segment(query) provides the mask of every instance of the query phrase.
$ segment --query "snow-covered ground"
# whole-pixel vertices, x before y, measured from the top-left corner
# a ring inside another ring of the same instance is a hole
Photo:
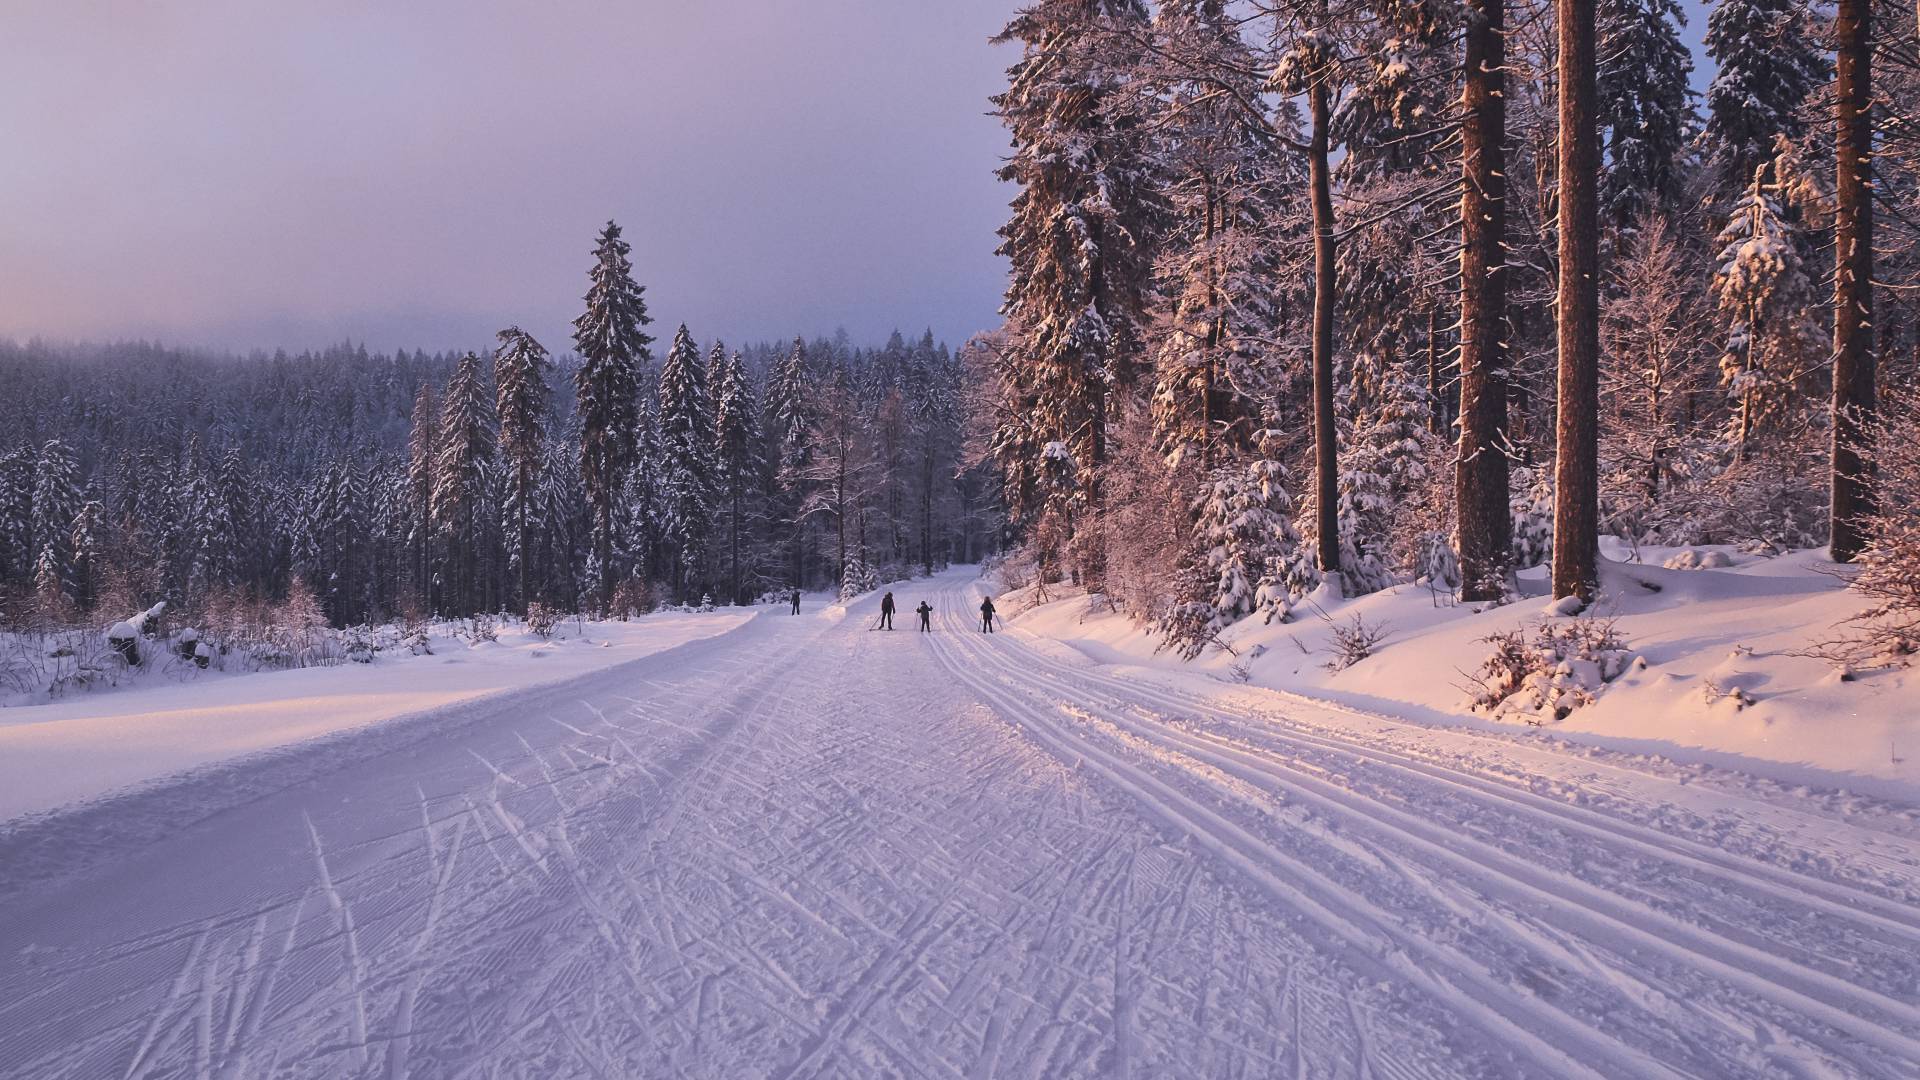
[[[1817,551],[1765,558],[1724,549],[1686,549],[1732,563],[1726,568],[1665,569],[1676,549],[1645,549],[1642,563],[1626,563],[1627,551],[1608,543],[1602,596],[1590,614],[1613,620],[1630,653],[1644,657],[1589,703],[1532,734],[1692,764],[1736,769],[1807,787],[1872,793],[1920,804],[1920,677],[1905,669],[1862,671],[1845,680],[1833,665],[1806,654],[1810,647],[1850,632],[1844,624],[1863,604]],[[1492,649],[1488,635],[1546,621],[1545,602],[1538,596],[1478,613],[1414,584],[1347,601],[1319,601],[1286,625],[1248,618],[1222,635],[1231,647],[1185,663],[1133,622],[1074,595],[1030,607],[1032,596],[1010,598],[1016,629],[1101,662],[1238,680],[1237,665],[1252,685],[1293,692],[1399,718],[1529,734],[1521,721],[1495,722],[1468,709],[1468,683]],[[1387,635],[1372,656],[1338,672],[1329,670],[1335,628],[1357,617]],[[1522,574],[1522,586],[1544,594],[1544,567]]]
[[[1776,782],[1499,731],[1388,719],[1187,672],[1105,664],[1041,634],[1042,611],[991,637],[974,630],[979,586],[966,571],[897,587],[901,630],[874,633],[875,597],[796,618],[773,613],[632,663],[239,762],[228,770],[0,828],[0,1075],[41,1077],[930,1076],[1056,1077],[1913,1076],[1920,1073],[1920,810],[1867,795],[1808,794]],[[937,607],[935,634],[916,634],[908,611],[925,596]],[[235,790],[248,792],[243,810],[193,814]]]
[[[724,610],[712,614],[661,612],[627,622],[567,622],[545,641],[514,625],[503,630],[497,640],[472,642],[448,634],[434,637],[430,656],[390,650],[374,663],[237,674],[183,668],[106,692],[76,692],[49,704],[0,708],[0,820],[93,797],[133,784],[160,780],[187,770],[529,686],[565,679],[733,628],[751,613]]]

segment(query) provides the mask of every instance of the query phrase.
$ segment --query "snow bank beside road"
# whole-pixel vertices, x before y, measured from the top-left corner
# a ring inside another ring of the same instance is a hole
[[[755,615],[753,609],[725,609],[712,613],[659,612],[630,622],[589,622],[577,633],[573,622],[545,643],[517,628],[502,631],[498,641],[473,644],[455,638],[435,638],[432,656],[387,655],[371,665],[347,664],[169,684],[0,710],[0,821],[99,796],[113,790],[213,763],[532,685],[566,679],[734,629]]]
[[[1791,784],[1846,789],[1920,804],[1920,671],[1865,671],[1844,682],[1833,666],[1802,653],[1845,632],[1844,621],[1863,606],[1816,551],[1764,559],[1711,548],[1701,569],[1662,569],[1676,551],[1648,549],[1642,563],[1608,562],[1604,593],[1591,614],[1614,620],[1629,652],[1645,657],[1647,667],[1632,666],[1593,701],[1544,729],[1556,737],[1631,753],[1742,770]],[[1521,575],[1529,598],[1484,612],[1458,605],[1414,585],[1324,606],[1325,620],[1309,607],[1291,624],[1264,624],[1257,616],[1229,628],[1222,637],[1238,655],[1213,650],[1190,664],[1157,649],[1158,639],[1123,617],[1070,597],[1024,610],[1011,624],[1052,649],[1069,649],[1097,662],[1200,674],[1250,684],[1410,720],[1524,732],[1531,729],[1468,712],[1466,687],[1492,648],[1484,638],[1544,620],[1542,568]],[[1387,634],[1374,654],[1337,673],[1329,669],[1335,625],[1357,617]]]

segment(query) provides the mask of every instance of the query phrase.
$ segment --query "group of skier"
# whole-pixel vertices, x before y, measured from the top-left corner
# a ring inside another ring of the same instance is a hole
[[[892,630],[896,604],[893,594],[889,591],[882,596],[880,607],[880,620],[874,629]],[[992,633],[995,610],[991,597],[983,598],[980,608],[982,633]],[[919,617],[919,631],[931,632],[931,616],[934,610],[929,602],[923,599],[915,610]]]
[[[892,630],[896,604],[893,594],[889,591],[882,596],[880,611],[880,620],[875,629]],[[996,610],[991,597],[984,597],[980,606],[981,632],[993,633]],[[931,615],[934,609],[927,601],[923,600],[915,610],[919,617],[919,628],[921,632],[931,632]],[[801,593],[797,588],[790,593],[791,612],[796,615],[800,614]]]

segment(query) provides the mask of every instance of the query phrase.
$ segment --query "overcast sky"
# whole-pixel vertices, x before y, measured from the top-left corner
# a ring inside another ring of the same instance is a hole
[[[1006,271],[992,252],[1009,193],[992,176],[1007,140],[985,109],[1014,53],[988,44],[1017,0],[12,0],[0,42],[0,336],[98,340],[136,338],[238,349],[315,346],[351,339],[376,347],[485,347],[498,327],[520,322],[557,351],[568,347],[595,232],[609,216],[623,223],[662,338],[685,320],[699,337],[756,340],[845,329],[859,342],[929,326],[952,345],[993,324]],[[1701,8],[1689,2],[1691,42],[1701,34]]]

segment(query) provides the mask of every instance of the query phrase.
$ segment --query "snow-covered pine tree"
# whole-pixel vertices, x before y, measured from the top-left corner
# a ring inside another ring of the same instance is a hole
[[[1709,14],[1704,44],[1718,71],[1705,93],[1708,115],[1704,133],[1707,145],[1717,158],[1726,189],[1734,192],[1747,185],[1758,169],[1772,159],[1776,136],[1797,140],[1806,132],[1801,110],[1810,93],[1831,78],[1831,67],[1818,44],[1807,0],[1718,0]]]
[[[1698,127],[1689,80],[1694,64],[1681,34],[1687,15],[1677,0],[1602,0],[1597,14],[1599,31],[1598,120],[1607,156],[1599,191],[1600,214],[1605,225],[1616,233],[1629,233],[1642,213],[1675,207],[1681,193],[1683,156]]]
[[[74,598],[82,611],[92,611],[99,590],[100,566],[106,533],[105,506],[97,499],[87,498],[82,503],[73,523],[70,547],[74,572]]]
[[[0,452],[0,572],[8,582],[28,579],[37,555],[32,546],[32,515],[35,457],[26,447]]]
[[[416,395],[411,416],[407,470],[407,498],[410,514],[409,538],[412,551],[411,568],[419,601],[429,610],[438,610],[438,596],[434,584],[434,556],[436,533],[433,521],[433,487],[438,455],[439,405],[431,382],[423,382]]]
[[[1815,332],[1808,317],[1813,292],[1801,256],[1797,227],[1783,210],[1773,161],[1755,168],[1750,184],[1734,206],[1716,242],[1719,260],[1712,287],[1727,328],[1725,351],[1720,361],[1722,381],[1735,408],[1729,440],[1742,460],[1751,452],[1756,435],[1766,426],[1784,417],[1795,401]]]
[[[53,438],[42,445],[34,470],[30,524],[28,537],[31,548],[37,551],[36,562],[51,556],[63,586],[70,590],[73,582],[72,554],[70,544],[73,521],[81,502],[77,459],[73,451],[62,441]]]
[[[480,518],[486,498],[486,468],[495,448],[490,398],[482,381],[481,359],[471,351],[460,359],[443,399],[433,486],[433,520],[447,541],[444,560],[445,600],[451,613],[471,614],[481,602],[478,570]]]
[[[772,467],[780,498],[780,515],[790,551],[789,581],[797,587],[804,583],[805,537],[806,526],[802,509],[808,496],[805,479],[817,412],[813,379],[804,342],[796,336],[790,350],[781,356],[770,375],[766,403],[769,423],[765,434],[771,444]]]
[[[752,386],[739,351],[724,355],[713,383],[717,386],[715,424],[715,457],[719,492],[724,503],[727,543],[727,597],[735,605],[748,603],[743,566],[743,543],[747,537],[754,483],[760,469],[759,455],[761,440]]]
[[[603,611],[610,603],[614,581],[608,570],[614,547],[614,505],[636,449],[640,379],[652,359],[648,347],[653,339],[641,329],[650,323],[642,288],[631,278],[630,248],[611,219],[600,235],[595,251],[585,312],[574,321],[574,340],[582,361],[575,373],[578,418],[581,426],[581,467],[586,493],[594,511],[594,548],[599,569],[598,600]]]
[[[1042,464],[1031,459],[1036,450],[1057,443],[1073,456],[1080,484],[1073,492],[1052,494],[1098,511],[1100,471],[1105,463],[1111,392],[1129,387],[1141,357],[1152,259],[1159,227],[1146,140],[1137,128],[1105,107],[1133,61],[1129,47],[1146,25],[1146,12],[1139,0],[1039,0],[1017,13],[996,40],[1021,44],[1023,57],[1009,70],[1009,88],[993,98],[996,112],[1013,137],[1014,152],[998,175],[1019,188],[999,251],[1012,263],[1003,311],[1033,416],[1031,428],[994,431],[990,447],[1009,477],[1010,508],[1021,518],[1068,507],[1030,505],[1036,491],[1053,487],[1030,482]],[[1098,588],[1101,562],[1096,530],[1074,544],[1085,582]]]
[[[1160,451],[1172,467],[1191,457],[1203,473],[1216,462],[1216,446],[1231,456],[1250,449],[1266,402],[1275,396],[1282,276],[1283,203],[1298,192],[1303,178],[1294,159],[1281,153],[1269,127],[1293,136],[1291,108],[1252,123],[1245,108],[1263,100],[1260,66],[1241,34],[1240,23],[1218,0],[1177,0],[1162,5],[1154,20],[1154,34],[1167,61],[1144,78],[1144,109],[1164,114],[1160,158],[1171,221],[1156,268],[1159,297],[1153,324],[1151,411]]]
[[[1188,658],[1198,655],[1227,625],[1263,609],[1270,618],[1287,619],[1295,602],[1312,588],[1319,578],[1312,559],[1292,527],[1293,508],[1283,468],[1278,462],[1255,457],[1217,467],[1192,505],[1195,556],[1184,572],[1179,591],[1184,593],[1161,624],[1170,644]]]
[[[942,468],[956,457],[959,449],[958,404],[955,385],[959,373],[942,345],[937,351],[930,328],[915,349],[908,389],[909,407],[914,421],[918,472],[916,488],[919,501],[918,546],[923,572],[930,576],[934,572],[936,560],[935,509],[943,502],[940,482]]]
[[[534,544],[533,532],[537,517],[536,499],[544,453],[545,424],[550,410],[548,375],[553,366],[546,349],[528,333],[516,326],[500,331],[494,359],[496,402],[500,428],[499,444],[506,471],[505,509],[509,520],[509,554],[516,573],[516,601],[521,612],[534,598],[531,565]]]
[[[1424,387],[1400,372],[1387,373],[1371,407],[1355,418],[1352,432],[1342,455],[1338,510],[1342,548],[1341,576],[1344,595],[1353,596],[1377,591],[1419,573],[1420,517],[1409,512],[1428,497],[1434,478],[1429,471],[1440,442],[1427,428],[1432,409]]]
[[[180,601],[183,609],[196,611],[212,591],[234,582],[239,546],[229,509],[206,465],[195,441],[182,461],[188,474],[181,500],[187,529],[185,537],[187,567]]]
[[[43,546],[35,563],[32,584],[33,621],[38,629],[46,630],[65,626],[72,622],[72,605],[62,571],[62,558],[56,551],[56,545],[50,542]]]
[[[678,329],[661,368],[659,383],[659,434],[663,463],[665,528],[668,553],[676,568],[672,585],[681,600],[696,599],[710,590],[708,571],[709,542],[714,523],[714,428],[706,370],[699,350],[684,323]]]

